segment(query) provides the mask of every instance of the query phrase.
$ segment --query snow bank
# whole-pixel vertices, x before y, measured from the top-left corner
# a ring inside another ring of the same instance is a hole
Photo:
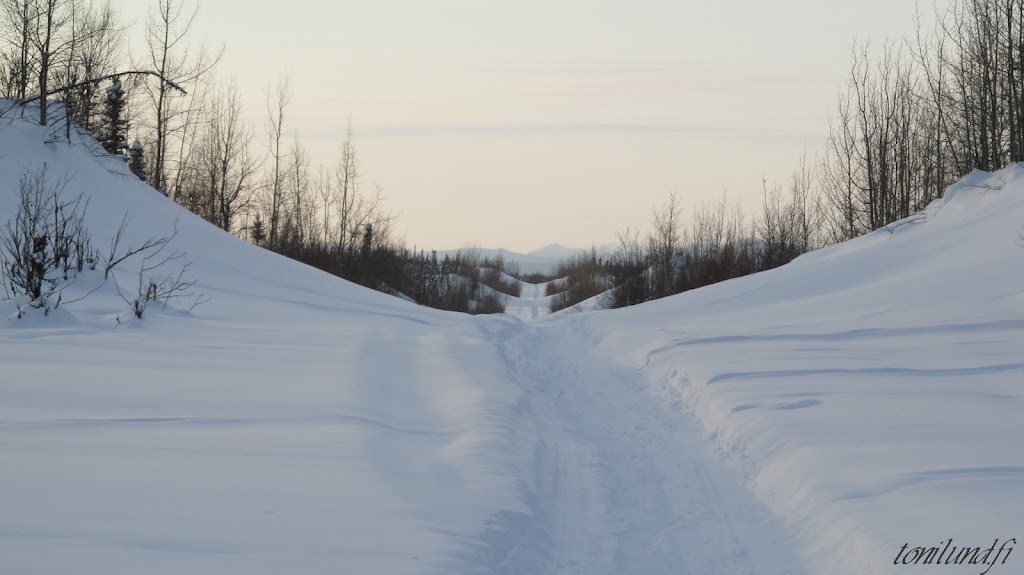
[[[86,273],[66,294],[65,300],[100,285],[100,289],[83,301],[60,307],[60,317],[12,319],[13,302],[0,313],[0,573],[475,573],[510,558],[516,536],[531,516],[526,501],[534,444],[530,416],[494,341],[515,319],[470,317],[423,308],[349,283],[243,242],[190,214],[138,180],[124,166],[78,134],[74,145],[51,140],[46,130],[11,117],[0,119],[0,223],[13,216],[19,173],[46,165],[53,178],[68,178],[67,193],[91,195],[86,219],[96,247],[106,250],[125,212],[131,218],[124,243],[133,245],[180,230],[171,247],[188,254],[197,291],[213,299],[189,315],[181,309],[152,309],[135,321],[110,282],[103,284],[101,272]],[[121,283],[131,284],[139,263],[131,260],[120,269]]]
[[[726,454],[759,497],[792,528],[815,573],[903,573],[915,567],[893,564],[902,546],[943,547],[950,538],[954,545],[988,548],[994,540],[1021,539],[1024,522],[1024,417],[1024,249],[1015,241],[1024,221],[1024,168],[1016,165],[992,174],[973,173],[917,216],[861,238],[804,255],[788,266],[632,308],[566,317],[564,321],[599,338],[598,350],[646,374],[653,393],[688,406],[702,423],[710,439]],[[980,573],[971,566],[929,566],[929,573]],[[989,572],[1013,572],[1024,559],[1016,557]]]

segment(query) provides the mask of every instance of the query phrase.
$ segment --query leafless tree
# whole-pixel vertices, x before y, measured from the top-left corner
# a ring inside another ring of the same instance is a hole
[[[285,135],[284,125],[287,109],[291,99],[289,79],[286,74],[279,79],[273,94],[267,93],[267,109],[268,115],[266,127],[266,131],[269,138],[269,152],[272,163],[267,187],[269,194],[269,230],[267,238],[267,247],[274,250],[277,245],[283,205],[283,192],[284,176],[282,168],[285,153],[282,149],[282,142]]]
[[[837,114],[832,118],[827,148],[819,167],[819,181],[823,197],[829,208],[826,217],[834,240],[844,240],[911,215],[933,198],[938,187],[934,182],[936,175],[935,143],[940,125],[929,121],[929,110],[922,103],[919,77],[906,50],[897,44],[887,42],[876,56],[867,43],[855,48],[848,82],[839,100]],[[799,185],[793,189],[802,193],[807,186]]]
[[[118,13],[108,0],[101,4],[86,4],[81,11],[81,15],[76,17],[77,38],[69,51],[66,64],[59,73],[58,80],[64,85],[72,85],[83,80],[98,78],[114,72],[123,59],[124,45],[124,28],[120,25]],[[98,82],[82,82],[65,92],[65,105],[69,107],[75,122],[87,131],[94,132],[98,98]]]
[[[677,277],[677,269],[675,260],[680,246],[680,235],[682,224],[681,205],[677,195],[674,191],[665,205],[653,211],[652,218],[653,229],[649,239],[649,248],[654,268],[653,286],[656,298],[664,297],[672,294]]]
[[[358,154],[354,142],[352,121],[349,117],[346,133],[346,138],[342,145],[338,168],[335,173],[337,181],[336,190],[338,195],[336,202],[338,209],[338,244],[342,251],[346,251],[353,227],[358,227],[358,222],[353,223],[357,218],[359,193],[358,188],[359,179]]]
[[[32,40],[33,25],[35,20],[35,0],[1,0],[0,5],[0,36],[8,45],[8,49],[0,53],[0,61],[3,84],[3,96],[19,100],[25,99],[28,95],[33,81],[35,62]]]
[[[644,247],[639,230],[628,228],[618,233],[619,246],[614,254],[610,257],[609,269],[614,287],[609,292],[608,301],[604,302],[604,307],[624,307],[641,303],[650,299],[649,275],[648,270],[650,263],[649,257]]]
[[[214,68],[223,53],[223,49],[212,55],[203,48],[193,50],[187,47],[187,39],[198,13],[198,7],[189,11],[181,0],[158,0],[157,4],[147,17],[146,30],[146,55],[138,67],[154,69],[161,77],[171,79],[180,84],[193,84]],[[197,121],[195,105],[200,101],[199,90],[192,89],[192,98],[186,101],[173,98],[174,92],[165,82],[157,84],[145,84],[145,90],[153,111],[153,139],[150,175],[152,186],[168,195],[172,140],[176,139],[179,147],[179,157],[185,155],[186,143],[190,135],[190,128]]]
[[[323,218],[320,231],[323,235],[322,243],[326,247],[330,242],[330,237],[332,230],[332,210],[335,194],[333,187],[333,176],[328,168],[321,165],[316,179],[314,183],[314,187],[320,202],[320,206]]]
[[[256,190],[256,175],[259,161],[251,153],[252,129],[243,121],[241,103],[237,88],[231,84],[227,90],[215,97],[212,103],[210,117],[194,147],[194,155],[188,166],[187,177],[181,187],[178,201],[194,212],[228,232],[234,231],[236,217],[252,205]]]
[[[77,3],[73,0],[33,0],[31,4],[30,22],[28,39],[36,64],[37,88],[41,97],[39,101],[39,124],[45,126],[48,122],[48,102],[46,97],[50,85],[49,82],[53,67],[60,57],[73,46],[75,39],[73,20]]]
[[[291,233],[292,241],[301,244],[314,240],[319,236],[315,232],[315,224],[318,212],[315,205],[316,197],[310,193],[311,178],[309,174],[310,165],[307,150],[297,136],[293,140],[289,155],[290,161],[286,177],[286,182],[291,210]]]
[[[796,240],[797,246],[801,253],[818,248],[825,244],[822,235],[824,212],[821,196],[816,191],[817,180],[814,165],[804,152],[792,176],[790,184],[790,195],[794,217],[794,224],[796,228]]]

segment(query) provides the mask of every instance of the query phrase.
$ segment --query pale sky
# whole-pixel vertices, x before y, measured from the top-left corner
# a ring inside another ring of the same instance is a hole
[[[804,150],[815,153],[827,132],[827,120],[848,70],[852,42],[859,37],[879,41],[909,33],[915,8],[911,0],[779,0],[688,1],[684,0],[256,0],[247,2],[203,1],[192,41],[227,46],[218,77],[237,81],[262,146],[265,92],[287,70],[294,91],[289,121],[318,161],[334,164],[349,115],[354,120],[365,186],[382,185],[390,208],[400,213],[396,228],[410,246],[443,249],[473,244],[527,251],[555,241],[578,248],[614,241],[616,232],[628,226],[647,228],[652,208],[677,190],[686,206],[718,199],[723,191],[743,202],[748,215],[759,207],[761,178],[786,182]],[[138,0],[119,7],[141,30],[145,11],[156,0]]]

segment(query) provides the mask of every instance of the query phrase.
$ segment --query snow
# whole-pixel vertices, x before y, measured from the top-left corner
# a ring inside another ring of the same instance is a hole
[[[229,237],[140,184],[119,164],[63,144],[43,144],[42,130],[17,122],[3,126],[0,141],[0,214],[12,214],[19,169],[40,158],[74,176],[69,188],[91,192],[89,223],[96,245],[106,247],[125,209],[131,217],[128,242],[138,244],[151,234],[169,233],[178,217],[180,230],[173,247],[190,253],[198,290],[213,299],[189,316],[175,310],[155,310],[135,321],[110,285],[64,311],[69,317],[0,320],[0,485],[0,573],[182,573],[465,572],[479,569],[488,549],[481,541],[498,511],[522,511],[520,479],[532,442],[519,407],[523,393],[509,382],[497,349],[478,322],[467,316],[430,310],[344,282]],[[99,278],[94,275],[81,278],[92,287]]]
[[[505,296],[505,313],[526,321],[537,319],[546,315],[550,314],[550,303],[554,296],[545,296],[548,281],[536,284],[521,281],[503,274],[504,279],[510,278],[520,283],[521,287],[519,296]]]
[[[606,309],[608,305],[610,294],[606,291],[591,297],[578,303],[555,312],[555,315],[566,315],[586,311],[592,311]]]
[[[88,221],[96,245],[104,251],[126,209],[131,217],[127,241],[136,244],[180,226],[173,248],[188,252],[198,291],[212,300],[194,310],[153,308],[135,321],[109,282],[83,301],[13,320],[14,302],[0,305],[0,573],[475,573],[700,574],[904,573],[916,568],[892,565],[901,545],[982,545],[1019,536],[1024,519],[1023,379],[1024,373],[1024,249],[1014,243],[1024,216],[1024,168],[972,175],[910,222],[804,256],[788,266],[632,308],[542,315],[544,285],[527,285],[506,316],[474,316],[436,311],[351,284],[232,238],[139,183],[120,160],[100,156],[94,145],[47,142],[47,131],[10,117],[0,119],[0,222],[12,215],[19,172],[31,164],[73,177],[68,190],[90,193]],[[103,275],[85,273],[67,296],[99,286]],[[1024,560],[1015,554],[989,573],[1013,572]],[[931,566],[929,573],[966,573],[976,568]],[[128,281],[138,262],[127,262],[120,273]]]
[[[1024,512],[1024,446],[1024,418],[1019,417],[1024,403],[1024,249],[1014,241],[1024,220],[1024,167],[1014,166],[993,174],[974,173],[917,217],[859,239],[803,256],[789,266],[630,309],[565,317],[566,329],[599,334],[596,350],[646,375],[648,393],[677,400],[694,413],[708,437],[729,459],[757,496],[796,533],[796,540],[815,573],[894,573],[893,561],[902,545],[933,546],[954,537],[954,544],[988,547],[994,539],[1019,538]],[[964,573],[964,566],[931,567],[929,572]]]

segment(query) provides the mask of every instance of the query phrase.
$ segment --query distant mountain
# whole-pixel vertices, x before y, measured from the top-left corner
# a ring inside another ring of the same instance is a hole
[[[524,255],[545,258],[552,258],[563,259],[587,251],[582,249],[570,248],[558,243],[553,243],[528,252]]]

